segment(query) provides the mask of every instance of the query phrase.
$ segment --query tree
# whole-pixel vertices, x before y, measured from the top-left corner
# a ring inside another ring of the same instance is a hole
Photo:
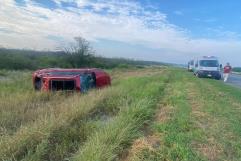
[[[65,52],[67,56],[67,58],[69,62],[72,66],[76,68],[81,67],[85,67],[94,65],[92,63],[94,59],[94,53],[95,53],[90,45],[90,43],[85,39],[81,37],[75,37],[75,44],[74,44],[67,48],[65,48]]]

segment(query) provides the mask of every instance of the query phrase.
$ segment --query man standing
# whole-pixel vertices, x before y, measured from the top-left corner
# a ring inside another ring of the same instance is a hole
[[[224,82],[227,82],[229,76],[232,70],[232,68],[228,62],[224,68],[223,74],[224,80]]]

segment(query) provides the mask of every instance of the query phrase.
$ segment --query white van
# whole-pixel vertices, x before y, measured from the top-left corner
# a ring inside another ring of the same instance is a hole
[[[213,56],[205,56],[195,59],[194,64],[194,73],[197,77],[202,78],[206,77],[207,78],[213,78],[218,80],[222,79],[221,78],[220,66],[218,58]]]
[[[194,70],[194,60],[190,60],[188,63],[188,71],[193,72]]]

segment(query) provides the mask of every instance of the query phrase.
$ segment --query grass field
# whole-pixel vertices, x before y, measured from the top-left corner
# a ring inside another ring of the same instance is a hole
[[[2,161],[20,160],[43,161],[47,160],[56,161],[66,160],[81,161],[110,161],[114,160],[125,161],[147,161],[170,160],[241,160],[241,90],[224,84],[216,80],[204,79],[198,79],[188,72],[178,69],[155,67],[157,68],[131,69],[117,69],[109,71],[113,79],[112,86],[101,90],[92,90],[86,94],[72,93],[43,93],[33,91],[31,81],[31,71],[0,71],[0,157]]]

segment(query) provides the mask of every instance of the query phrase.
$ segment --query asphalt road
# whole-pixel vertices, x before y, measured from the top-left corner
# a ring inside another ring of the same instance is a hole
[[[241,75],[235,74],[231,74],[227,82],[227,84],[234,85],[232,86],[240,87],[241,89]]]

